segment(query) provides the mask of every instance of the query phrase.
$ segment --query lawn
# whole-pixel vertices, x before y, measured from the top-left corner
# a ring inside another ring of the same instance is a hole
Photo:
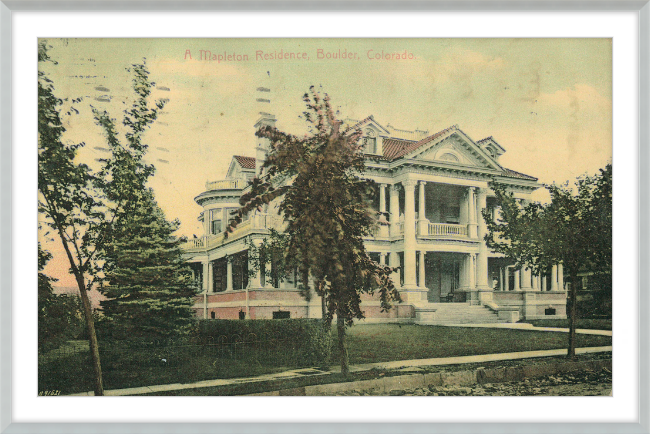
[[[577,328],[580,329],[612,330],[612,319],[587,319],[577,318]],[[564,319],[543,319],[539,320],[533,320],[525,321],[537,327],[551,327],[568,328],[568,321]]]
[[[363,324],[348,329],[348,349],[351,364],[371,363],[375,362],[536,350],[565,348],[567,344],[567,333],[561,333],[506,329],[466,328],[387,324],[379,325]],[[106,390],[113,389],[171,383],[187,383],[210,379],[256,376],[299,367],[286,356],[292,352],[279,348],[274,357],[261,357],[254,351],[245,351],[235,356],[216,353],[208,348],[191,346],[162,351],[136,349],[128,351],[103,351],[102,365]],[[39,364],[39,391],[54,390],[67,394],[92,390],[92,373],[87,352],[58,351],[42,358]],[[578,335],[577,347],[611,345],[611,337]],[[70,342],[67,347],[80,347],[81,342]],[[339,364],[333,356],[331,365]]]
[[[348,351],[351,364],[367,363],[402,360],[460,356],[565,348],[568,342],[568,333],[563,333],[508,329],[456,327],[385,324],[368,324],[355,326],[348,330]],[[587,335],[577,335],[577,347],[583,347],[611,345],[611,337]]]

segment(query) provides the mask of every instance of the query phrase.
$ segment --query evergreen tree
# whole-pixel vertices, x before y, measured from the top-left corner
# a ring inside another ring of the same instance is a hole
[[[337,119],[326,93],[323,97],[313,86],[303,97],[307,109],[303,114],[312,134],[297,137],[264,125],[256,134],[270,140],[271,148],[264,165],[265,173],[251,182],[251,191],[241,197],[242,206],[229,226],[228,231],[242,221],[244,215],[279,197],[280,201],[279,210],[287,224],[283,240],[286,244],[284,263],[297,266],[303,296],[310,298],[310,275],[314,282],[314,291],[325,300],[324,317],[327,328],[337,316],[338,346],[342,372],[346,375],[349,371],[344,329],[352,325],[354,319],[363,319],[360,294],[378,292],[383,310],[389,310],[393,301],[401,302],[401,298],[390,277],[393,269],[371,260],[362,238],[370,234],[376,223],[376,215],[370,207],[371,199],[376,187],[374,182],[360,177],[365,168],[360,139],[361,131],[343,127],[343,122]]]
[[[178,239],[173,236],[179,222],[169,222],[154,200],[152,190],[145,190],[128,204],[132,212],[116,221],[106,259],[105,272],[108,285],[101,290],[109,298],[100,303],[113,339],[128,340],[138,339],[149,340],[166,340],[181,335],[194,318],[192,296],[196,293],[190,271],[183,261]]]
[[[127,129],[122,134],[107,111],[94,110],[95,120],[103,129],[112,158],[106,161],[99,177],[102,190],[112,202],[121,203],[120,211],[111,227],[110,236],[104,247],[104,263],[103,270],[107,284],[101,291],[110,299],[101,303],[111,337],[118,339],[166,339],[181,332],[194,315],[191,308],[194,290],[189,269],[183,263],[178,241],[172,234],[178,227],[178,222],[168,222],[155,201],[153,191],[145,185],[154,172],[154,166],[144,163],[148,147],[144,140],[144,134],[157,118],[157,113],[164,107],[164,102],[158,101],[152,106],[149,101],[151,90],[156,84],[149,80],[149,72],[145,62],[133,66],[129,69],[133,76],[133,88],[137,96],[133,105],[125,111],[122,123]]]

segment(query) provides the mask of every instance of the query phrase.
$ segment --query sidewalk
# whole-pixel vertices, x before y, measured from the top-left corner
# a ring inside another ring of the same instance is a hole
[[[403,370],[425,366],[437,366],[478,363],[566,355],[567,349],[559,349],[555,350],[544,350],[456,357],[424,359],[384,362],[355,365],[350,365],[350,372],[360,372],[374,369]],[[138,395],[157,392],[165,392],[179,390],[262,382],[273,380],[291,379],[312,376],[327,375],[340,372],[340,367],[334,367],[328,371],[311,368],[297,369],[278,373],[246,378],[225,379],[207,380],[189,384],[180,383],[111,390],[105,390],[105,396],[121,396]],[[612,352],[612,346],[577,348],[575,354],[580,354],[604,352]],[[93,391],[67,395],[68,396],[93,396]]]
[[[438,325],[440,326],[459,327],[492,328],[506,328],[513,329],[554,332],[569,333],[569,328],[545,327],[537,327],[527,323],[494,323],[492,324],[454,324]],[[607,336],[612,336],[612,330],[581,329],[576,329],[576,333],[581,334]]]

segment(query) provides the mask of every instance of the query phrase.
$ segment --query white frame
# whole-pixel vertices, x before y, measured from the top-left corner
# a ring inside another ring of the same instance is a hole
[[[639,75],[640,79],[639,130],[639,168],[650,168],[649,136],[650,90],[649,84],[650,2],[606,2],[574,1],[559,3],[531,2],[517,2],[506,5],[501,2],[487,1],[480,3],[462,1],[453,3],[424,1],[405,5],[389,2],[350,1],[343,3],[311,2],[291,3],[271,1],[263,2],[199,2],[188,4],[177,2],[159,4],[148,1],[137,1],[115,5],[105,2],[86,2],[74,5],[64,2],[2,1],[0,5],[0,47],[2,59],[0,95],[2,99],[0,107],[0,131],[2,168],[0,198],[3,205],[0,217],[2,289],[0,296],[2,315],[0,321],[1,330],[0,363],[2,368],[0,376],[1,396],[0,433],[34,432],[152,432],[163,433],[180,431],[187,432],[274,432],[282,433],[303,432],[355,432],[490,432],[498,433],[519,432],[650,433],[650,402],[648,398],[649,382],[649,324],[647,316],[640,316],[639,343],[640,384],[639,409],[640,418],[637,424],[517,424],[354,424],[168,424],[100,424],[96,423],[54,424],[38,424],[12,423],[12,362],[11,358],[12,244],[12,218],[11,214],[12,192],[12,170],[11,166],[12,144],[12,107],[11,103],[12,79],[11,64],[12,12],[22,10],[54,10],[61,11],[84,10],[169,10],[208,9],[215,10],[252,9],[273,11],[329,9],[349,11],[372,10],[402,10],[407,9],[442,10],[526,11],[531,9],[544,11],[569,10],[591,11],[595,10],[636,11],[639,16]],[[647,312],[650,307],[647,284],[650,279],[648,247],[650,243],[650,232],[648,223],[650,175],[640,169],[639,202],[640,222],[639,280],[641,287],[639,293],[640,310]]]

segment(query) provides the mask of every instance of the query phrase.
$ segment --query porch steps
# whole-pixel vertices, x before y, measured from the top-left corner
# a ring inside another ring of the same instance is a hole
[[[468,303],[426,303],[428,304],[416,307],[416,323],[437,325],[460,324],[490,324],[499,322],[497,314],[485,306],[475,305],[471,305]]]

